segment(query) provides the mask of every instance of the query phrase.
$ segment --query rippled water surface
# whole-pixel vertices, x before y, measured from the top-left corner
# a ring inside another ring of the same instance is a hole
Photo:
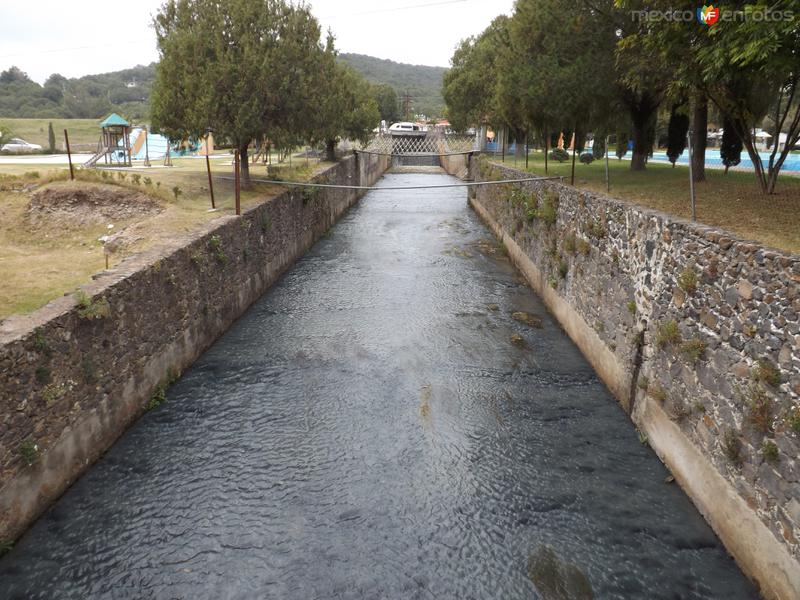
[[[519,278],[466,203],[464,189],[370,193],[169,390],[167,403],[143,417],[29,532],[0,563],[0,598],[187,598],[246,598],[307,599],[359,598],[514,599],[539,597],[528,571],[547,550],[586,575],[596,598],[753,598],[757,596],[682,491],[664,481],[668,474],[572,343]],[[380,185],[450,183],[445,175],[407,174],[385,176]],[[512,319],[516,310],[542,318],[541,330]]]

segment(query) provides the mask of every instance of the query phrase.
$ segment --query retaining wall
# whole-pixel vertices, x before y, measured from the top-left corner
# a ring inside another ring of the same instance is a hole
[[[31,315],[11,317],[0,324],[0,541],[14,540],[142,414],[159,388],[163,388],[209,347],[239,316],[359,198],[354,191],[329,189],[312,191],[290,190],[245,212],[241,217],[225,216],[169,246],[138,255],[97,276],[81,288],[93,303],[83,312],[72,294],[59,298]],[[314,179],[321,183],[372,185],[390,165],[387,156],[349,156]]]
[[[743,569],[759,585],[765,598],[800,599],[800,298],[800,257],[736,239],[728,233],[554,182],[527,182],[514,185],[481,186],[470,191],[470,204],[505,244],[510,256],[597,371]],[[477,180],[521,178],[527,174],[472,158],[470,176]],[[456,162],[442,165],[454,174],[465,166]]]

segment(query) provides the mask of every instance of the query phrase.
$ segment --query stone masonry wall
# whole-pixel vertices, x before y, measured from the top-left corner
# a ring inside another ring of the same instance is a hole
[[[736,239],[728,233],[551,181],[482,187],[470,192],[472,206],[505,242],[510,255],[593,365],[745,571],[769,598],[800,599],[800,330],[800,257]],[[471,160],[471,176],[478,181],[526,177],[525,173],[494,165],[483,158]]]
[[[241,314],[359,198],[352,190],[293,189],[246,211],[241,217],[225,216],[169,246],[138,255],[94,277],[94,281],[80,289],[92,302],[82,308],[76,305],[76,294],[68,294],[30,315],[11,317],[0,324],[0,541],[12,541],[131,425],[150,403],[159,401],[160,391],[213,343]],[[349,156],[316,178],[317,182],[371,186],[389,166],[387,157]]]

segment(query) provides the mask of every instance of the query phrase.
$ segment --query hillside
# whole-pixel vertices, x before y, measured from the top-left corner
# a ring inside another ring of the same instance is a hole
[[[63,118],[76,119],[97,119],[113,111],[137,121],[146,119],[149,108],[149,97],[155,74],[155,63],[120,71],[68,79],[58,74],[51,75],[43,86],[33,81],[22,71],[14,67],[0,73],[0,118],[53,119]],[[403,64],[358,54],[341,54],[340,58],[372,83],[387,84],[396,90],[401,106],[403,94],[410,93],[413,112],[436,116],[442,116],[444,105],[441,90],[444,68]]]
[[[447,69],[439,67],[406,64],[359,54],[349,54],[345,53],[340,55],[340,59],[361,74],[370,82],[390,84],[395,90],[401,102],[404,94],[409,93],[412,98],[412,105],[414,113],[423,113],[429,116],[442,117],[444,110],[444,102],[441,89],[443,76]]]
[[[0,73],[0,118],[68,118],[73,119],[98,118],[112,111],[120,112],[133,119],[141,119],[147,115],[149,97],[155,72],[155,64],[108,73],[68,79],[58,74],[51,75],[43,86],[33,81],[22,71],[14,67]]]

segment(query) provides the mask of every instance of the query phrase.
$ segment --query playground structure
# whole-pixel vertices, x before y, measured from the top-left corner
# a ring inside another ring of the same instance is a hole
[[[116,113],[112,113],[100,124],[102,133],[98,152],[85,163],[84,167],[94,167],[100,159],[104,159],[104,164],[116,164],[120,166],[132,166],[131,144],[130,140],[131,126],[128,122]]]
[[[164,160],[164,166],[171,166],[171,158],[177,156],[209,155],[214,149],[214,140],[211,134],[200,140],[184,140],[177,145],[163,135],[153,133],[145,127],[136,127],[114,112],[99,124],[102,132],[96,153],[83,164],[84,168],[97,167],[101,160],[103,165],[118,167],[132,167],[134,161],[144,161],[143,166],[150,166],[150,160]]]

